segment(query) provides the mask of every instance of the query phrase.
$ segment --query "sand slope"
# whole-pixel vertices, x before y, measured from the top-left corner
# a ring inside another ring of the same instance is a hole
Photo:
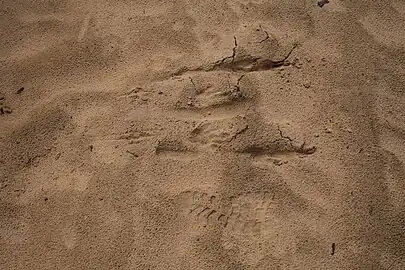
[[[321,9],[315,1],[271,0],[184,1],[73,0],[69,1],[1,1],[0,6],[0,110],[0,264],[2,269],[405,269],[405,94],[405,4],[401,1],[354,1],[332,0]]]

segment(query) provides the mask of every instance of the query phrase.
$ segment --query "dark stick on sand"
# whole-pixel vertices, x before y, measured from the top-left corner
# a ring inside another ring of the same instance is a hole
[[[329,3],[329,0],[321,0],[319,1],[318,2],[318,6],[322,8],[325,4]]]

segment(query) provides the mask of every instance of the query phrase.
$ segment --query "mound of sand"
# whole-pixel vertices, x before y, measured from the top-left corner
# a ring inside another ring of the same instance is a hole
[[[0,265],[5,269],[405,269],[405,4],[401,1],[331,0],[322,7],[315,1],[274,0],[180,1],[135,0],[47,1],[3,1],[0,5],[0,51]]]

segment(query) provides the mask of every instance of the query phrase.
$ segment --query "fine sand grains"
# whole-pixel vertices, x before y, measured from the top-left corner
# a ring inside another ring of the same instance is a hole
[[[400,1],[343,1],[244,0],[206,1],[71,0],[67,1],[3,1],[0,5],[0,220],[0,269],[373,269],[405,269],[405,168],[405,5]]]

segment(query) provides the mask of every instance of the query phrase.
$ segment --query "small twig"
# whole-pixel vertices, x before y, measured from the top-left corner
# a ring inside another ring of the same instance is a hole
[[[195,83],[192,78],[193,77],[189,77],[189,79],[191,82],[193,86],[196,93],[198,93],[198,91]]]

